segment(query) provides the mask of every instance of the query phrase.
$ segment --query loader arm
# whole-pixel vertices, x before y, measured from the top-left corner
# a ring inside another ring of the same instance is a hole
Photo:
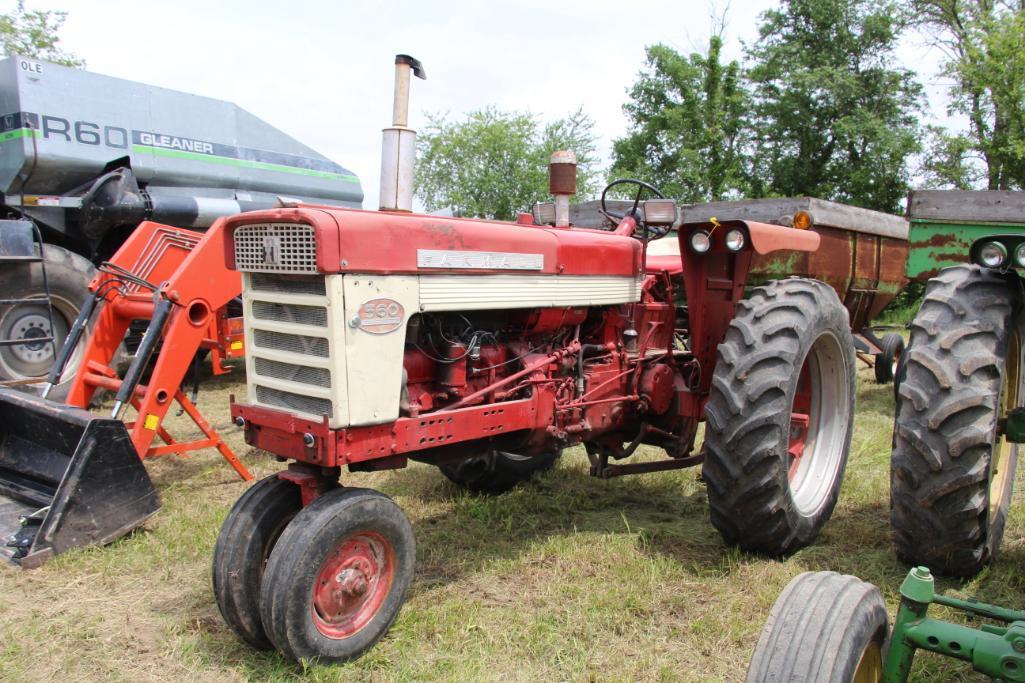
[[[89,286],[102,303],[94,317],[93,331],[84,348],[82,370],[75,378],[68,397],[68,405],[87,408],[99,387],[118,392],[118,398],[136,408],[137,418],[128,424],[132,443],[142,458],[211,447],[217,448],[244,480],[251,475],[180,389],[195,355],[204,348],[214,351],[215,371],[221,370],[219,359],[241,354],[242,343],[226,335],[229,326],[225,311],[228,303],[241,294],[241,275],[225,269],[221,221],[217,221],[205,234],[144,221]],[[122,380],[114,366],[123,338],[133,320],[150,320],[157,329],[151,331],[159,345],[149,377],[144,385],[138,383],[152,349],[141,350]],[[173,403],[178,402],[204,434],[204,438],[186,443],[176,442],[161,425]],[[159,446],[151,446],[158,435],[165,443]],[[125,272],[142,282],[136,284]],[[159,310],[170,306],[166,316]]]

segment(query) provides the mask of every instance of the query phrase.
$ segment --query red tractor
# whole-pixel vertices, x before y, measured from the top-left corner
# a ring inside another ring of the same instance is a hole
[[[472,490],[501,491],[551,465],[565,447],[584,444],[593,476],[606,477],[702,465],[714,524],[728,542],[770,556],[790,553],[813,541],[835,506],[848,453],[854,408],[855,356],[847,313],[833,288],[813,279],[787,278],[745,291],[753,258],[779,250],[813,252],[820,243],[815,232],[745,221],[678,224],[675,202],[657,197],[640,202],[641,192],[611,232],[571,227],[563,214],[551,226],[535,224],[528,215],[513,223],[305,206],[242,214],[225,222],[228,266],[242,272],[249,400],[231,408],[249,443],[292,461],[285,470],[256,484],[235,504],[220,533],[214,557],[214,589],[222,615],[240,637],[256,647],[275,647],[288,657],[340,661],[358,656],[383,635],[397,615],[412,577],[415,554],[413,528],[399,507],[382,493],[342,486],[340,472],[402,468],[411,459],[437,465],[452,480]],[[677,228],[683,257],[645,257],[647,243]],[[662,459],[622,464],[643,443],[665,450]],[[703,449],[693,452],[700,421],[706,423]],[[555,194],[566,194],[554,173]]]
[[[381,212],[298,205],[237,215],[223,223],[227,266],[242,273],[248,398],[230,408],[248,443],[291,461],[286,469],[253,485],[235,504],[221,528],[213,560],[214,593],[223,618],[242,639],[258,648],[276,648],[289,658],[339,662],[357,657],[384,635],[398,614],[413,575],[415,555],[414,529],[400,507],[380,492],[342,485],[341,472],[404,468],[410,459],[436,465],[448,478],[473,491],[500,492],[552,465],[566,447],[583,444],[594,476],[607,477],[703,465],[713,523],[729,543],[771,556],[789,554],[813,541],[835,506],[847,458],[854,411],[855,353],[847,312],[833,287],[811,278],[786,278],[747,288],[772,253],[790,251],[796,272],[821,242],[817,232],[742,220],[683,223],[677,204],[638,180],[612,183],[637,189],[631,204],[615,212],[603,197],[601,209],[615,226],[611,231],[571,227],[568,198],[575,190],[575,163],[567,152],[553,156],[551,184],[555,205],[509,222],[449,218],[411,213],[411,131],[405,124],[410,72],[422,76],[421,64],[406,55],[397,56],[395,123],[385,130]],[[681,255],[647,256],[648,243],[675,231]],[[663,450],[665,458],[624,463],[643,443]],[[703,448],[693,451],[700,421],[706,422]]]

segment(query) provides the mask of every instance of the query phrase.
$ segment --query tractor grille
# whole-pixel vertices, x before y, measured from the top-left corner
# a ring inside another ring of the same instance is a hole
[[[246,273],[244,277],[245,298],[247,303],[245,320],[250,392],[250,400],[267,407],[319,418],[323,416],[334,417],[334,399],[338,390],[335,385],[338,380],[344,385],[344,378],[333,378],[330,354],[332,333],[325,275],[290,275],[271,273]]]
[[[320,276],[283,276],[261,273],[255,273],[250,276],[250,286],[252,290],[262,292],[293,294],[309,294],[322,296],[326,294],[326,290],[324,278]]]
[[[255,370],[258,375],[308,384],[327,388],[331,387],[331,380],[330,371],[325,368],[318,368],[271,360],[266,358],[259,357],[255,359]]]
[[[305,305],[282,304],[257,300],[253,302],[252,311],[254,317],[261,320],[280,321],[285,321],[298,324],[322,327],[327,327],[327,313],[325,308]]]
[[[330,400],[302,395],[257,385],[256,390],[257,402],[265,405],[317,416],[327,415],[329,417],[333,416],[332,404]]]
[[[276,273],[316,273],[316,241],[313,227],[305,224],[257,224],[241,226],[233,232],[236,268],[242,271]]]
[[[264,330],[256,329],[254,336],[254,347],[277,350],[304,355],[311,355],[326,359],[329,355],[329,345],[327,339],[302,335],[288,334]]]

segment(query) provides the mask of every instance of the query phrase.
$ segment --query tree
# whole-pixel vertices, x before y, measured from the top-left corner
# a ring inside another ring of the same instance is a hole
[[[597,179],[597,153],[592,119],[580,109],[565,118],[543,125],[530,113],[504,112],[490,107],[468,114],[463,121],[449,122],[444,115],[428,115],[429,123],[418,137],[416,174],[417,194],[428,211],[451,208],[460,215],[508,220],[548,195],[548,164],[552,152],[564,149],[574,151],[578,161],[578,200],[595,195]]]
[[[0,14],[0,38],[4,54],[42,59],[59,64],[80,68],[86,66],[84,61],[65,51],[59,46],[60,39],[58,33],[66,19],[68,13],[61,11],[26,10],[24,0],[18,0],[15,11],[9,14]]]
[[[989,190],[1025,189],[1025,6],[1020,2],[1003,2],[999,0],[911,0],[918,25],[931,35],[934,44],[945,52],[944,73],[951,78],[949,113],[965,116],[969,127],[964,131],[934,130],[925,163],[926,176],[933,184],[964,189],[981,185]]]
[[[721,62],[722,36],[713,35],[706,55],[695,53],[686,58],[668,46],[659,44],[646,48],[647,66],[629,92],[630,100],[623,108],[631,122],[626,136],[614,142],[612,176],[635,177],[659,186],[667,195],[689,202],[714,201],[744,195],[748,188],[745,150],[750,99],[744,87],[740,65],[735,60],[725,65]]]
[[[920,149],[917,119],[922,91],[909,69],[895,68],[895,47],[902,25],[897,6],[888,0],[783,0],[780,7],[763,13],[759,42],[750,49],[754,61],[749,73],[755,95],[755,193],[761,195],[809,195],[891,212],[898,210],[908,188],[908,158]]]

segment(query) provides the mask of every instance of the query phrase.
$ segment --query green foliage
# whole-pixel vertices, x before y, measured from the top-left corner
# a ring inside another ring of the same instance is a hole
[[[66,19],[67,13],[62,11],[54,11],[26,10],[24,0],[19,0],[14,12],[7,14],[0,14],[0,46],[6,55],[16,54],[21,56],[41,59],[68,66],[82,68],[86,62],[63,50],[59,45],[60,40],[58,33]]]
[[[940,131],[934,138],[934,144],[925,162],[925,171],[934,185],[962,188],[981,185],[990,190],[1025,189],[1025,8],[1020,3],[989,0],[911,0],[918,24],[931,34],[934,41],[948,56],[943,70],[952,79],[950,113],[964,115],[969,121],[968,130],[957,132]]]
[[[706,56],[695,53],[686,58],[669,47],[659,44],[647,48],[647,67],[630,90],[630,101],[623,107],[630,120],[628,135],[614,142],[612,177],[638,177],[659,187],[669,196],[692,202],[720,200],[744,195],[748,190],[745,153],[749,97],[744,87],[740,65],[735,61],[725,64],[721,62],[722,38],[717,35],[711,38]]]
[[[909,185],[908,158],[919,149],[917,114],[922,90],[909,70],[894,67],[896,43],[902,26],[897,5],[886,0],[784,0],[779,8],[763,13],[759,41],[752,49],[753,65],[749,72],[756,102],[756,136],[754,192],[759,195],[814,196],[886,211],[897,211]]]
[[[429,123],[418,136],[416,177],[417,195],[429,212],[451,207],[458,215],[509,220],[535,202],[548,196],[548,161],[554,151],[568,149],[576,154],[578,162],[578,200],[595,195],[597,188],[597,152],[592,119],[580,109],[565,118],[542,125],[534,115],[520,112],[505,112],[489,107],[468,114],[463,121],[449,122],[444,115],[429,116]]]

